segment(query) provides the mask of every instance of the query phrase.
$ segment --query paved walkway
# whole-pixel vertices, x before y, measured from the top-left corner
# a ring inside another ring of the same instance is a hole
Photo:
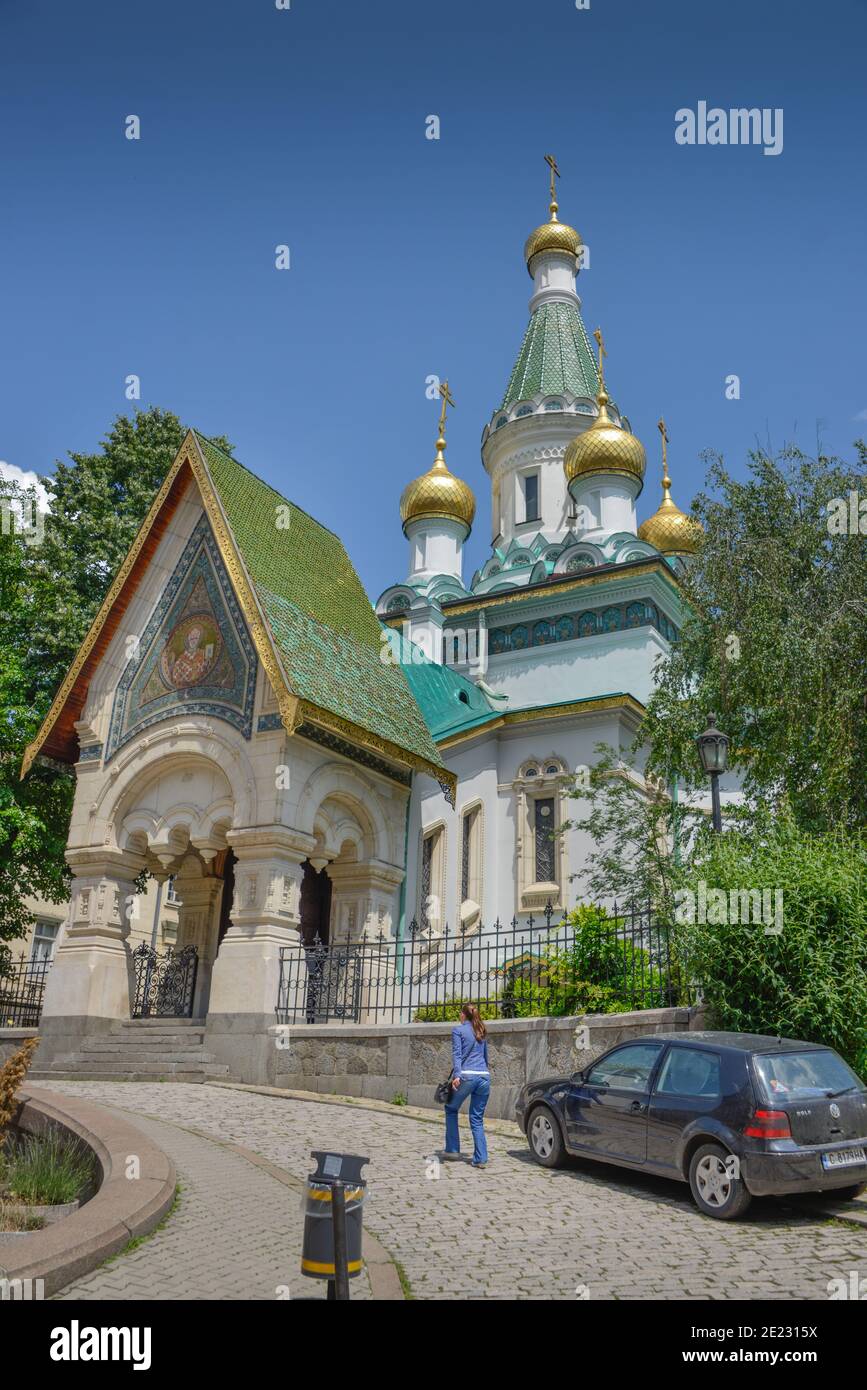
[[[589,1163],[558,1172],[534,1165],[521,1138],[495,1134],[490,1139],[491,1164],[481,1172],[461,1163],[437,1165],[428,1157],[441,1143],[439,1115],[429,1122],[403,1115],[261,1095],[219,1087],[167,1083],[57,1082],[50,1087],[162,1121],[148,1131],[175,1156],[185,1190],[179,1210],[162,1231],[127,1256],[68,1291],[68,1297],[190,1297],[190,1293],[173,1293],[172,1260],[184,1258],[186,1289],[222,1289],[217,1297],[274,1297],[274,1286],[288,1282],[295,1297],[299,1290],[300,1211],[295,1197],[274,1193],[247,1164],[226,1186],[204,1159],[214,1145],[181,1135],[173,1126],[188,1126],[255,1151],[302,1180],[309,1169],[311,1148],[332,1148],[371,1156],[365,1223],[405,1270],[415,1298],[465,1297],[467,1267],[479,1292],[492,1299],[756,1299],[827,1299],[829,1281],[854,1271],[867,1281],[867,1231],[800,1212],[771,1201],[756,1202],[745,1222],[721,1223],[699,1215],[684,1185]],[[138,1293],[111,1294],[127,1268],[136,1272]],[[243,1249],[232,1238],[232,1231],[247,1232]]]
[[[325,1298],[327,1284],[301,1276],[299,1268],[303,1223],[301,1182],[293,1179],[291,1186],[220,1144],[171,1124],[149,1120],[135,1113],[133,1123],[174,1159],[181,1191],[175,1208],[154,1234],[56,1295],[59,1300],[191,1300],[214,1299],[260,1300]],[[351,1298],[371,1298],[370,1284],[366,1271],[352,1281]],[[177,1084],[174,1088],[188,1095],[201,1088]],[[114,1088],[129,1093],[137,1090],[134,1085]],[[186,1113],[184,1123],[193,1123]]]

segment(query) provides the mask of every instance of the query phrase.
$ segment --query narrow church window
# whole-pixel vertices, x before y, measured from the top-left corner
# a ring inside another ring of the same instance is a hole
[[[552,833],[555,825],[553,798],[540,798],[535,801],[535,876],[538,883],[555,881],[555,847]]]
[[[438,826],[423,836],[420,882],[420,896],[418,918],[424,930],[437,934],[441,931],[443,920],[443,905],[442,900],[443,888],[444,834],[442,826]]]
[[[434,841],[434,836],[426,836],[423,842],[421,886],[421,921],[423,928],[428,929],[430,925],[429,909],[431,893],[431,882]]]
[[[539,520],[539,481],[538,474],[528,474],[524,480],[525,521],[529,522]]]
[[[482,888],[482,851],[481,836],[482,820],[481,807],[478,804],[463,814],[461,828],[461,873],[460,888],[461,910],[461,924],[464,929],[474,921],[480,911]]]

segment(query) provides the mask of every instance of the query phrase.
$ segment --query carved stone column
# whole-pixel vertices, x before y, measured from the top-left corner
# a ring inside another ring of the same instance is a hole
[[[128,852],[101,847],[69,850],[66,857],[74,873],[69,924],[48,975],[40,1028],[39,1066],[62,1053],[74,1051],[83,1035],[108,1031],[120,1020],[129,1019],[132,987],[130,954],[127,939],[141,900],[135,892],[135,880],[145,863],[143,858]]]
[[[283,947],[300,946],[300,898],[303,861],[315,845],[313,837],[274,826],[230,832],[228,838],[235,854],[235,892],[230,925],[219,948],[212,970],[207,1025],[207,1046],[217,1059],[229,1065],[231,1075],[249,1082],[270,1082],[276,1074],[276,1050],[273,1037],[266,1032],[275,1024],[280,980],[280,952]],[[292,974],[297,976],[297,962]]]

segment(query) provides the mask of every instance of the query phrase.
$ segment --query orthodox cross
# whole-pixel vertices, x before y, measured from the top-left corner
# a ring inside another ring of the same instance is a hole
[[[454,408],[456,404],[450,391],[448,380],[440,384],[438,389],[442,399],[442,404],[439,425],[440,436],[443,437],[445,428],[447,407],[451,406]]]
[[[660,432],[662,440],[663,464],[664,472],[667,472],[667,443],[671,441],[663,418],[661,416],[657,426]]]
[[[560,177],[560,173],[555,156],[547,153],[544,158],[550,169],[550,190],[551,202],[556,210],[556,190],[555,179]]]
[[[601,328],[597,328],[593,335],[597,343],[599,360],[598,367],[598,372],[600,389],[604,388],[604,368],[603,359],[608,355],[605,346]]]

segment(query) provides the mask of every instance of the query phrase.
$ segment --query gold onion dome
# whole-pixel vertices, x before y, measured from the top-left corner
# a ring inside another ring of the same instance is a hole
[[[401,497],[400,510],[403,528],[413,521],[431,518],[443,518],[460,522],[470,529],[475,516],[475,497],[469,486],[450,472],[444,458],[446,443],[444,435],[444,420],[446,399],[444,398],[439,434],[436,443],[436,458],[430,470],[408,484]]]
[[[524,256],[531,276],[530,264],[533,258],[541,252],[561,251],[576,257],[583,242],[578,232],[567,224],[560,222],[557,217],[558,205],[553,196],[550,205],[550,220],[533,231],[525,243]]]
[[[566,449],[564,462],[567,484],[585,476],[604,473],[624,474],[643,481],[646,464],[646,457],[643,445],[631,432],[616,425],[610,418],[607,408],[609,400],[603,381],[597,397],[598,413],[592,425],[573,439]]]
[[[638,538],[652,545],[663,554],[692,554],[697,550],[703,535],[702,525],[678,508],[671,497],[671,483],[667,463],[667,448],[668,436],[664,421],[660,420],[659,427],[663,442],[663,476],[662,483],[663,493],[661,505],[652,516],[642,523],[638,530]]]

